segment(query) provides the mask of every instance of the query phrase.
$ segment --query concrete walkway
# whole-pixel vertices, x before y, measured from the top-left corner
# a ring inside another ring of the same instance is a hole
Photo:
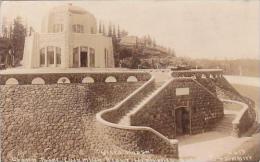
[[[227,153],[231,153],[234,149],[238,147],[242,144],[250,139],[252,137],[246,137],[238,138],[230,136],[227,135],[219,132],[209,132],[201,134],[190,136],[185,136],[178,139],[179,141],[179,151],[180,159],[183,159],[195,161],[210,161],[222,155]]]
[[[227,131],[212,131],[204,133],[195,135],[191,135],[181,136],[177,138],[179,141],[179,151],[180,159],[183,159],[195,161],[215,161],[213,160],[227,153],[231,153],[231,152],[242,144],[250,139],[250,137],[244,137],[238,138],[231,136],[231,132]],[[223,113],[228,116],[228,115],[232,115],[236,116],[236,115],[239,111],[230,110],[230,106],[225,104],[226,108]]]

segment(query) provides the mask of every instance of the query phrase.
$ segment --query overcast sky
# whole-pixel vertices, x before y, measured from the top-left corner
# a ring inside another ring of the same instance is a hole
[[[79,5],[95,15],[98,20],[103,20],[118,24],[132,35],[143,36],[141,35],[149,34],[156,39],[158,43],[165,46],[174,48],[177,56],[187,56],[195,58],[214,58],[218,59],[233,58],[256,58],[260,59],[259,41],[260,35],[260,12],[259,1],[255,0],[227,1],[194,0],[178,1],[179,0],[171,1],[117,1],[74,1],[72,5]],[[56,5],[70,3],[69,1],[49,2],[38,1],[32,2],[28,1],[22,2],[10,2],[4,1],[1,7],[1,20],[4,15],[9,16],[13,16],[18,15],[26,17],[28,24],[34,27],[36,31],[40,31],[41,18],[47,13],[49,9]]]

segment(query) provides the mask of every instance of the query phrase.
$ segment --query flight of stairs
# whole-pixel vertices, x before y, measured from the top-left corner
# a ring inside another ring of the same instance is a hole
[[[233,129],[232,121],[234,120],[235,116],[235,114],[227,113],[226,115],[225,113],[223,119],[219,122],[217,124],[213,130],[219,132],[224,133],[231,134]]]
[[[139,105],[146,101],[147,97],[148,98],[155,93],[156,93],[156,90],[160,87],[161,87],[164,82],[155,82],[155,88],[150,91],[151,92],[147,94],[144,98],[140,98],[139,101],[140,102],[137,102],[132,108],[128,108],[131,109],[128,113],[123,116],[118,123],[118,124],[123,125],[130,126],[131,124],[130,120],[130,116],[139,110],[138,107],[139,109]]]

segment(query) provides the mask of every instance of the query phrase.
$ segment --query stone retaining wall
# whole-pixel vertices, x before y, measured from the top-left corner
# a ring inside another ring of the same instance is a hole
[[[95,134],[95,130],[90,130],[91,125],[85,126],[83,120],[89,120],[88,123],[92,124],[93,117],[90,115],[113,106],[131,93],[137,88],[141,86],[144,82],[135,82],[133,83],[120,82],[116,83],[105,83],[83,84],[63,84],[41,85],[10,85],[0,86],[0,91],[1,129],[1,161],[10,161],[11,158],[16,158],[23,159],[28,158],[33,159],[37,158],[50,159],[62,159],[66,158],[71,159],[75,158],[78,159],[90,157],[94,145],[103,145],[101,141],[97,141],[96,137],[91,134]],[[85,134],[86,130],[89,133]]]

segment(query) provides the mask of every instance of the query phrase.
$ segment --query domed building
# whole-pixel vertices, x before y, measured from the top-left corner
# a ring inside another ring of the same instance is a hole
[[[23,65],[28,68],[51,67],[63,67],[61,68],[83,67],[110,68],[114,67],[113,49],[112,40],[110,37],[103,36],[101,33],[97,33],[97,23],[95,17],[84,9],[80,7],[74,6],[71,4],[67,4],[69,5],[54,7],[45,17],[42,22],[41,33],[35,32],[30,36],[26,37],[24,50]]]

